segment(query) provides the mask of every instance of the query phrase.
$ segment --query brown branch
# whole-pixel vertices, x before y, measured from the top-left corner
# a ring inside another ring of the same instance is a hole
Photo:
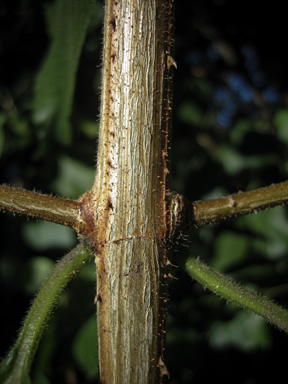
[[[81,207],[81,202],[45,195],[39,193],[23,190],[1,185],[0,188],[0,210],[10,211],[16,213],[23,214],[40,219],[57,223],[75,228],[79,233],[83,223],[80,215]]]
[[[241,192],[224,197],[205,201],[196,201],[189,204],[189,226],[197,226],[206,225],[218,221],[220,221],[263,210],[279,205],[281,205],[288,202],[288,181],[286,181],[281,183],[258,189],[246,192]]]
[[[281,183],[258,189],[246,192],[241,192],[224,197],[203,201],[188,202],[184,197],[176,193],[171,194],[170,203],[178,207],[178,213],[172,212],[175,217],[174,219],[179,227],[188,226],[201,226],[228,219],[271,208],[288,202],[288,180]],[[82,204],[81,201],[70,200],[19,189],[1,185],[0,188],[0,210],[8,211],[25,215],[57,223],[75,228],[78,233],[86,233],[85,229],[87,225],[81,217]]]

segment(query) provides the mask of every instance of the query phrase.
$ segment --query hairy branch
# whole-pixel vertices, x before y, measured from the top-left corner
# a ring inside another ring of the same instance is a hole
[[[200,226],[209,224],[268,209],[288,202],[288,181],[246,192],[241,192],[224,197],[203,201],[195,201],[191,203],[184,197],[174,192],[171,192],[167,194],[172,217],[175,223],[179,228],[183,227]],[[10,211],[72,227],[76,229],[78,233],[86,234],[87,225],[81,213],[83,206],[82,199],[77,200],[70,200],[18,189],[2,185],[0,187],[0,210]]]
[[[90,250],[83,241],[78,246],[71,251],[57,263],[51,274],[47,277],[34,301],[30,310],[26,318],[17,340],[5,359],[0,363],[0,382],[5,384],[24,383],[30,383],[29,376],[29,371],[38,345],[52,311],[55,306],[60,295],[68,283],[77,275],[79,271],[91,258]]]
[[[241,286],[234,281],[222,275],[218,272],[212,270],[198,259],[191,257],[185,261],[185,268],[189,275],[216,294],[229,301],[232,301],[244,308],[251,311],[256,314],[261,316],[269,322],[288,333],[288,311],[273,302],[267,298],[259,295]]]
[[[0,209],[3,210],[38,218],[43,220],[50,221],[60,224],[75,228],[79,232],[82,225],[81,215],[80,217],[81,206],[81,202],[46,195],[34,192],[22,190],[2,185],[0,187]]]
[[[190,226],[194,225],[198,226],[237,217],[243,215],[268,209],[275,206],[284,204],[288,202],[288,181],[286,181],[281,183],[246,192],[241,192],[225,197],[204,201],[196,201],[192,203],[192,210],[189,222]]]

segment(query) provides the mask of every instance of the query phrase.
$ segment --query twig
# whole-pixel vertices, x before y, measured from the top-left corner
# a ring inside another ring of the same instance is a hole
[[[91,251],[83,241],[57,263],[51,273],[44,282],[30,309],[20,332],[18,338],[5,359],[3,359],[0,365],[0,382],[5,384],[24,383],[30,383],[29,376],[29,372],[38,344],[45,329],[50,316],[55,306],[60,295],[68,283],[77,275],[79,271],[91,258]]]
[[[212,270],[197,258],[189,257],[185,263],[185,268],[189,275],[216,294],[229,301],[232,301],[243,308],[251,311],[256,314],[261,316],[269,322],[288,333],[288,311],[267,298],[242,287],[234,281],[222,275],[218,272]]]
[[[70,200],[19,189],[18,189],[2,185],[0,187],[0,209],[3,210],[26,215],[44,220],[50,221],[75,228],[79,232],[81,227],[82,221],[80,213],[81,207],[81,202]]]
[[[190,203],[189,212],[189,226],[197,226],[206,225],[215,222],[237,217],[243,215],[268,209],[275,206],[284,204],[288,202],[288,181],[286,181],[281,183],[258,189],[246,192],[241,192],[224,197],[203,201],[197,201]]]

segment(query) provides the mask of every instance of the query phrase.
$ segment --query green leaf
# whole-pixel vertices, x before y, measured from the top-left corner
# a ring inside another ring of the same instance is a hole
[[[213,260],[212,267],[220,271],[224,271],[228,268],[236,264],[241,261],[247,251],[248,247],[248,240],[247,236],[240,235],[231,231],[226,231],[217,237],[214,249],[215,253]]]
[[[186,102],[181,104],[178,111],[180,119],[184,122],[190,124],[200,125],[203,121],[203,114],[200,109],[195,103],[190,102]]]
[[[87,376],[91,377],[95,377],[98,373],[98,367],[97,352],[98,348],[97,331],[97,327],[96,316],[92,315],[82,326],[78,332],[74,340],[73,349],[73,353],[76,360],[80,367],[86,372]]]
[[[4,144],[5,137],[4,132],[4,123],[5,125],[7,118],[6,120],[6,115],[4,113],[0,113],[0,156],[2,153],[2,151]]]
[[[232,146],[234,147],[238,147],[239,148],[241,144],[242,144],[245,137],[246,133],[252,130],[252,125],[251,121],[247,120],[241,120],[236,123],[236,125],[230,130],[229,134]]]
[[[274,120],[275,125],[277,129],[277,136],[284,144],[288,144],[288,110],[286,109],[282,109],[276,113]]]
[[[261,349],[269,347],[270,343],[269,330],[264,320],[264,319],[249,312],[239,311],[238,315],[230,321],[226,322],[218,322],[213,325],[209,335],[209,342],[212,347],[221,349],[233,346],[238,349],[245,351],[253,351],[260,348]]]
[[[225,145],[223,145],[219,147],[217,154],[218,160],[222,165],[226,173],[230,175],[234,175],[237,174],[247,167],[247,163],[246,158],[239,152],[233,148]]]
[[[248,229],[253,233],[257,234],[257,238],[253,241],[252,246],[271,260],[280,259],[287,253],[288,241],[288,233],[286,212],[285,207],[279,206],[264,212],[264,211],[249,215],[239,218],[237,223],[238,227]]]
[[[73,229],[67,227],[61,226],[57,224],[48,222],[41,221],[39,222],[29,222],[25,224],[23,231],[24,231],[25,241],[34,249],[40,252],[53,248],[61,247],[64,249],[71,247],[75,244],[75,233]]]
[[[95,168],[82,163],[67,156],[62,156],[59,160],[59,173],[57,179],[53,183],[52,187],[56,193],[62,196],[73,198],[77,198],[92,187],[95,175]]]
[[[25,282],[25,289],[28,294],[34,294],[39,288],[39,287],[43,282],[47,276],[51,271],[54,265],[53,261],[47,257],[42,257],[38,256],[40,257],[34,257],[29,260],[28,265],[28,277],[26,277]]]
[[[95,139],[97,136],[98,138],[99,130],[99,123],[97,122],[87,120],[83,120],[80,127],[81,131],[90,139]]]
[[[217,159],[222,165],[224,169],[227,174],[233,176],[239,173],[245,169],[258,169],[265,166],[265,165],[269,166],[276,163],[277,159],[276,155],[270,154],[267,155],[265,154],[261,156],[259,155],[244,156],[239,151],[234,149],[234,148],[227,145],[222,145],[218,147],[217,155]]]
[[[35,96],[33,110],[33,119],[36,124],[48,126],[54,125],[54,134],[57,140],[63,144],[68,144],[71,140],[71,129],[69,119],[71,112],[77,67],[86,32],[93,8],[93,2],[90,0],[57,0],[47,9],[47,21],[49,31],[52,41],[49,53],[37,78],[35,88]]]

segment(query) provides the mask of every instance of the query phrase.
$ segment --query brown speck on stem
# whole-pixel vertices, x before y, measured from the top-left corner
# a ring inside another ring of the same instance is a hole
[[[114,210],[113,209],[112,199],[111,196],[108,196],[107,201],[107,208]]]

